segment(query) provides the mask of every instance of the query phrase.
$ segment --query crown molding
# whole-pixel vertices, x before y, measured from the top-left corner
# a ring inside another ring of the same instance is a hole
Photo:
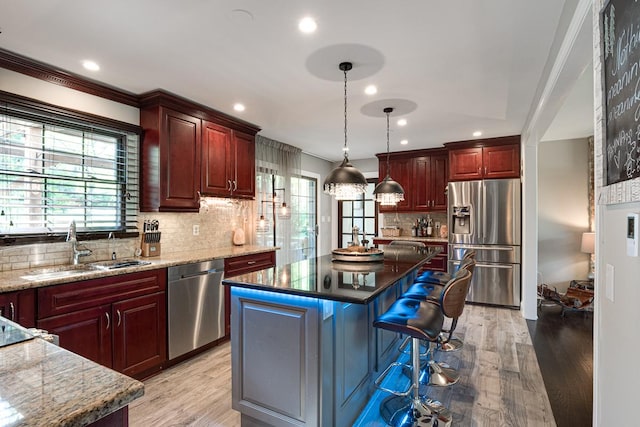
[[[62,86],[131,106],[138,107],[139,104],[137,95],[100,83],[90,80],[86,78],[15,53],[4,49],[0,48],[0,67],[36,78],[54,84]]]

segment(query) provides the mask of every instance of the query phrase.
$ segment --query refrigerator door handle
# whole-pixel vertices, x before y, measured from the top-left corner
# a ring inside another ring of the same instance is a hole
[[[476,262],[475,267],[482,268],[487,268],[506,269],[513,269],[513,266],[511,265],[497,264],[487,264],[477,263]]]
[[[509,251],[513,251],[515,247],[511,246],[495,246],[473,245],[453,245],[453,249],[469,249],[488,250]]]
[[[486,186],[483,180],[481,183],[482,189],[481,206],[482,224],[481,237],[480,235],[481,242],[485,243],[485,236],[487,225],[486,199]]]

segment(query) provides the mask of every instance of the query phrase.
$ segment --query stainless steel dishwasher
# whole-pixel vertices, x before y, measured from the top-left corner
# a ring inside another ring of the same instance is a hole
[[[223,336],[225,331],[224,291],[221,282],[224,270],[224,260],[214,260],[177,266],[168,268],[168,346],[169,360],[210,343]]]

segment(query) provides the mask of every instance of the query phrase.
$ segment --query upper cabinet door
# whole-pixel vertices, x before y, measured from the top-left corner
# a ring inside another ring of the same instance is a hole
[[[447,196],[446,192],[448,181],[448,157],[446,153],[441,155],[431,155],[431,172],[430,176],[431,182],[431,197],[430,210],[435,211],[447,211]]]
[[[391,178],[400,184],[404,190],[404,200],[398,203],[397,206],[385,206],[379,205],[379,212],[387,212],[406,211],[410,210],[413,202],[413,187],[411,182],[411,178],[413,174],[413,166],[412,159],[408,158],[402,158],[398,159],[390,159],[390,172]],[[382,158],[379,163],[379,183],[385,178],[387,173],[386,166],[386,157],[383,161]]]
[[[230,129],[204,120],[203,126],[202,161],[202,175],[201,190],[202,194],[215,196],[228,197],[233,188],[232,177],[232,167],[233,163],[231,146],[232,144]]]
[[[482,150],[481,146],[476,148],[450,149],[449,154],[449,169],[450,173],[449,178],[450,181],[463,180],[469,180],[482,179],[483,175],[483,167]]]
[[[432,198],[431,193],[432,184],[431,179],[431,157],[426,156],[424,157],[418,157],[413,159],[413,179],[411,182],[413,189],[413,206],[414,210],[429,210],[430,208]],[[405,192],[408,190],[405,187]]]
[[[160,157],[160,210],[167,208],[168,210],[177,209],[193,210],[199,208],[199,198],[198,191],[200,184],[201,136],[201,123],[200,119],[165,108],[161,108]]]
[[[484,178],[490,179],[495,178],[518,178],[520,175],[520,144],[512,144],[508,145],[488,146],[483,148]]]
[[[233,189],[232,194],[234,197],[247,198],[255,198],[255,139],[252,135],[236,131],[233,131],[233,137],[235,174],[233,177]]]

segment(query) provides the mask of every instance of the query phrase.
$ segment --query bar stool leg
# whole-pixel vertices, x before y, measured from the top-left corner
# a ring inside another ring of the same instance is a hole
[[[392,396],[384,400],[381,405],[381,412],[387,423],[394,427],[416,427],[421,426],[446,427],[451,425],[452,417],[451,412],[438,401],[433,400],[422,397],[419,392],[420,380],[420,340],[413,337],[411,354],[412,366],[412,386],[411,399],[408,401],[406,397],[398,396]],[[433,343],[429,346],[433,348]]]

